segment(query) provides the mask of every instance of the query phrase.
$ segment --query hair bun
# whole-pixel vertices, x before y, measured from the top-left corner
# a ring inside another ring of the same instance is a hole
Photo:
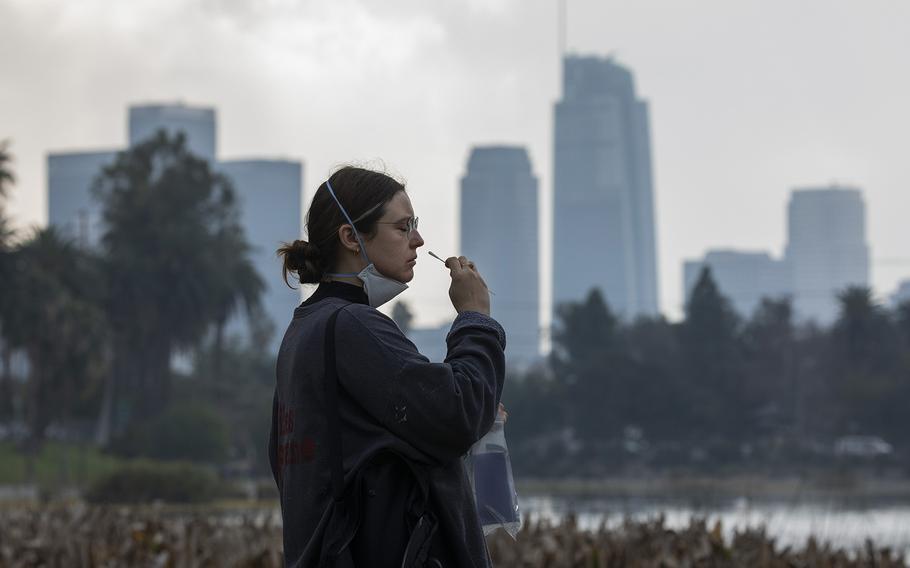
[[[303,240],[296,240],[291,244],[290,256],[289,260],[296,266],[290,266],[295,270],[299,270],[305,266],[308,260],[311,262],[321,257],[321,252],[318,246]]]
[[[324,260],[320,248],[316,245],[303,240],[296,240],[292,243],[286,244],[278,250],[279,255],[284,256],[284,269],[286,282],[288,272],[296,272],[301,283],[317,283],[322,279],[325,268]]]

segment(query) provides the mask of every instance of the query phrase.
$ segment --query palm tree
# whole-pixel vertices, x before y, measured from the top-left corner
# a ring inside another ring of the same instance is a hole
[[[95,194],[102,202],[105,228],[101,241],[104,249],[108,290],[107,308],[114,333],[113,348],[113,370],[115,398],[126,410],[126,421],[135,423],[158,415],[168,402],[170,387],[170,361],[173,350],[196,346],[212,323],[225,322],[239,304],[252,305],[259,288],[250,274],[230,260],[232,253],[244,260],[248,248],[237,226],[237,207],[230,181],[210,169],[208,162],[189,153],[183,136],[170,137],[162,130],[156,136],[119,154],[114,164],[104,169],[95,182]],[[122,431],[126,423],[114,424],[115,433]]]
[[[220,229],[215,239],[211,257],[220,278],[215,281],[209,297],[212,313],[212,322],[214,334],[212,353],[212,379],[216,380],[221,375],[226,325],[232,316],[242,308],[250,320],[261,315],[261,296],[265,288],[265,283],[249,259],[251,248],[240,225],[232,220]]]
[[[101,288],[95,259],[59,235],[53,227],[38,231],[10,253],[15,274],[4,290],[12,300],[7,310],[7,338],[11,346],[25,352],[29,362],[29,371],[24,394],[25,419],[29,429],[27,448],[32,455],[39,447],[49,424],[56,420],[66,423],[73,402],[90,386],[98,381],[103,371],[107,326],[101,304]]]
[[[16,181],[10,166],[12,158],[8,149],[9,141],[2,141],[0,145],[0,282],[9,282],[13,276],[9,258],[8,247],[13,234],[5,214],[5,202],[8,196],[9,187]],[[10,298],[8,293],[0,294],[0,418],[11,418],[13,410],[13,393],[10,373],[11,361],[11,352],[5,331]]]
[[[7,192],[8,186],[15,182],[15,178],[9,166],[12,160],[12,157],[8,149],[9,145],[9,141],[0,142],[0,199],[5,199],[7,196]]]

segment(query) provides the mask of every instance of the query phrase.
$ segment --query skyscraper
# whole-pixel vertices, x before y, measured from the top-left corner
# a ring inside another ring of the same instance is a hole
[[[100,173],[102,166],[113,163],[119,149],[94,152],[81,151],[50,153],[48,157],[48,219],[50,225],[58,227],[66,235],[90,246],[96,245],[101,233],[101,205],[91,196],[90,187],[95,177]],[[187,149],[215,165],[215,109],[207,107],[192,107],[180,104],[131,106],[128,110],[128,145],[132,146],[146,140],[162,129],[172,136],[181,131],[186,137]]]
[[[786,263],[781,260],[775,260],[767,252],[750,252],[727,250],[713,250],[708,252],[703,259],[684,263],[684,297],[688,299],[697,282],[703,267],[710,267],[712,276],[722,295],[729,299],[733,308],[743,317],[750,317],[763,298],[779,298],[790,294],[790,282]]]
[[[538,180],[533,174],[529,157],[524,147],[489,146],[473,148],[469,157],[466,173],[461,181],[461,197],[460,218],[462,254],[474,260],[490,289],[494,291],[491,301],[491,315],[503,325],[507,336],[506,362],[518,366],[527,366],[539,357],[538,192]]]
[[[91,190],[94,180],[105,166],[113,164],[116,158],[117,150],[108,151],[82,151],[49,153],[47,161],[48,205],[48,223],[58,229],[65,238],[72,239],[82,246],[93,247],[98,244],[102,232],[101,221],[101,208],[92,195]]]
[[[281,263],[275,252],[281,244],[300,238],[300,222],[302,179],[302,165],[298,160],[231,160],[218,163],[218,168],[232,180],[239,202],[241,213],[241,223],[245,230],[247,239],[254,248],[250,258],[266,285],[262,298],[264,311],[274,325],[273,350],[277,350],[286,327],[300,298],[299,291],[288,288],[281,277]]]
[[[869,248],[866,241],[865,220],[865,205],[860,191],[855,188],[832,187],[797,189],[792,192],[788,208],[788,239],[785,256],[791,272],[795,312],[797,317],[816,320],[820,324],[830,324],[838,314],[837,294],[850,286],[869,286]]]
[[[613,310],[628,318],[658,312],[656,242],[647,102],[637,98],[632,73],[609,58],[567,56],[564,61],[563,97],[555,106],[553,237],[553,308],[563,302],[582,300],[591,288],[599,287]]]
[[[241,220],[248,240],[253,247],[251,259],[267,286],[262,298],[263,306],[276,331],[269,349],[277,351],[281,335],[294,307],[299,301],[299,293],[286,287],[281,279],[280,269],[275,252],[281,241],[292,241],[301,235],[301,206],[302,166],[300,162],[280,160],[234,160],[216,163],[216,113],[214,108],[175,104],[131,106],[128,112],[128,138],[130,147],[142,142],[164,129],[170,136],[183,132],[189,152],[208,161],[210,166],[223,172],[233,180],[240,202]],[[53,153],[48,155],[48,216],[50,224],[58,227],[68,236],[95,247],[101,234],[101,205],[90,194],[91,183],[104,166],[113,162],[119,149],[110,151]],[[229,329],[243,333],[246,329],[235,320]]]
[[[910,302],[910,278],[902,281],[898,284],[898,287],[892,295],[890,299],[892,308],[897,309],[902,304],[906,302]]]
[[[180,132],[185,134],[188,148],[190,152],[214,164],[216,157],[216,114],[214,108],[188,106],[181,103],[174,104],[136,105],[130,107],[128,113],[128,131],[129,145],[133,146],[146,140],[156,134],[157,130],[165,130],[170,136]]]

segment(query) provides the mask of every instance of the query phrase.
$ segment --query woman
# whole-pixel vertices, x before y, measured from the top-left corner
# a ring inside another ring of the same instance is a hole
[[[345,166],[318,188],[306,217],[309,242],[297,241],[281,248],[286,283],[290,272],[302,282],[320,284],[312,296],[296,309],[280,348],[269,451],[272,469],[279,488],[284,526],[284,553],[287,566],[353,565],[374,567],[412,565],[455,567],[491,566],[462,459],[470,447],[490,429],[498,410],[504,379],[504,329],[489,316],[489,291],[474,264],[464,257],[446,259],[451,278],[449,296],[458,314],[447,337],[448,354],[444,363],[432,363],[422,356],[391,319],[375,309],[405,289],[413,278],[418,248],[424,244],[405,187],[385,174]]]

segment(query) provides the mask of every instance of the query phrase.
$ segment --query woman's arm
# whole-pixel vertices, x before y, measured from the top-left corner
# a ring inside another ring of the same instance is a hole
[[[337,329],[339,377],[345,389],[374,417],[393,433],[435,461],[446,462],[459,458],[489,430],[495,418],[503,389],[505,370],[504,354],[505,336],[501,326],[489,316],[474,312],[462,312],[456,319],[447,337],[448,354],[444,363],[430,363],[390,319],[376,310],[359,304],[346,307],[339,316]]]

